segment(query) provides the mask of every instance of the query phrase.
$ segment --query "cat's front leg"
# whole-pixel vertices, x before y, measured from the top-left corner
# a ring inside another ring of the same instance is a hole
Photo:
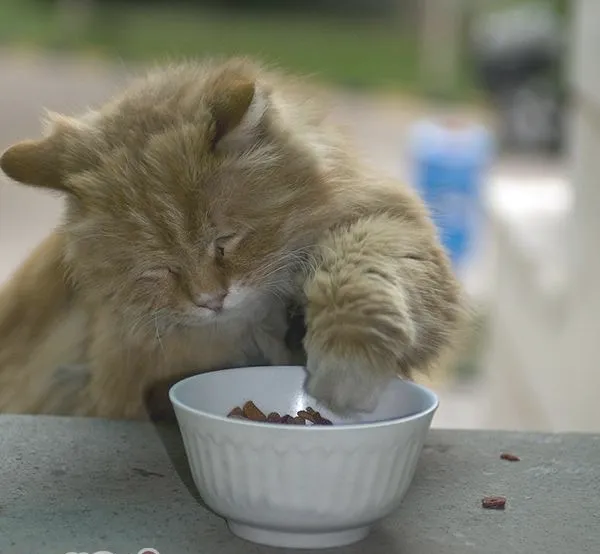
[[[94,359],[90,365],[90,379],[88,385],[80,394],[74,413],[79,416],[94,417],[112,419],[145,419],[149,417],[145,403],[145,388],[146,382],[138,375],[142,369],[135,361],[133,366],[123,364],[126,357],[113,354]]]
[[[164,372],[166,361],[163,352],[151,334],[146,335],[141,331],[137,336],[130,332],[131,326],[127,326],[118,315],[107,307],[96,312],[88,350],[89,378],[86,387],[79,396],[76,410],[76,415],[114,419],[147,419],[148,415],[145,402],[145,396],[149,384]]]
[[[414,370],[425,369],[439,358],[450,345],[461,320],[461,306],[459,288],[433,233],[416,232],[409,222],[381,215],[360,220],[351,226],[330,231],[321,242],[318,268],[305,283],[307,328],[305,343],[309,376],[307,387],[309,392],[337,413],[374,410],[383,387],[396,375],[410,376]]]

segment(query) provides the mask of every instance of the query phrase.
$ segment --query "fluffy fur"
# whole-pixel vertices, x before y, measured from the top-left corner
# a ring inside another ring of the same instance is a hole
[[[382,179],[360,165],[329,124],[313,93],[296,80],[264,69],[252,61],[235,59],[177,66],[153,72],[102,108],[75,119],[53,115],[46,138],[17,144],[3,154],[0,165],[10,177],[23,183],[60,190],[67,200],[64,221],[30,256],[0,293],[0,412],[63,413],[118,418],[145,417],[145,401],[153,387],[192,372],[250,363],[261,358],[277,364],[291,361],[285,341],[288,311],[293,303],[302,306],[306,324],[305,344],[309,392],[338,412],[371,409],[388,378],[429,368],[450,345],[461,320],[460,292],[421,201],[401,184]]]

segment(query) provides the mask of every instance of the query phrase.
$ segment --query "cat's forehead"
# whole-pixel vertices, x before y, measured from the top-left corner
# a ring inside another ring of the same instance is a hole
[[[136,123],[138,128],[159,130],[173,123],[196,123],[209,120],[211,109],[222,93],[220,89],[226,69],[233,75],[242,75],[250,81],[255,81],[260,70],[246,60],[232,60],[225,66],[215,63],[208,62],[201,64],[182,64],[161,68],[132,83],[121,95],[105,107],[102,113],[107,116],[106,126],[113,128]]]
[[[215,126],[214,114],[208,96],[212,92],[209,77],[211,72],[195,66],[178,66],[150,76],[134,86],[99,113],[93,125],[94,131],[82,136],[89,150],[100,154],[100,164],[108,172],[121,172],[129,183],[139,192],[169,189],[175,196],[189,198],[190,194],[214,194],[215,186],[223,169],[223,157],[215,156],[214,150]]]
[[[209,140],[211,131],[211,119],[207,109],[200,103],[191,110],[170,102],[168,98],[165,103],[143,104],[133,104],[127,103],[102,117],[98,124],[98,130],[102,140],[104,149],[106,153],[123,148],[129,150],[129,156],[141,154],[148,145],[156,150],[166,151],[177,147],[177,143],[183,148],[186,140],[193,140],[196,145],[201,145]]]
[[[150,168],[130,160],[129,166],[108,186],[102,186],[100,210],[111,217],[116,225],[124,224],[151,234],[156,231],[179,236],[192,235],[196,237],[213,234],[216,230],[232,226],[234,220],[244,220],[246,202],[235,193],[233,181],[229,180],[222,183],[220,172],[204,165],[200,164],[190,158],[175,164],[156,158],[156,167]]]
[[[227,67],[180,66],[152,75],[133,86],[98,113],[100,120],[83,122],[71,144],[77,159],[71,164],[78,169],[72,176],[71,188],[81,192],[84,203],[120,220],[148,227],[164,224],[199,233],[213,225],[226,227],[233,218],[255,229],[281,219],[312,204],[321,205],[321,187],[311,150],[304,137],[289,141],[289,133],[280,130],[286,120],[279,112],[280,105],[260,74],[243,62],[228,62]]]

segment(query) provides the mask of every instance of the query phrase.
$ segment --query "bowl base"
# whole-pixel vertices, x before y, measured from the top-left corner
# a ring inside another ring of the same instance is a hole
[[[284,532],[247,525],[228,520],[227,524],[231,532],[241,538],[251,542],[269,546],[302,549],[314,549],[344,546],[357,542],[365,538],[370,530],[369,526],[333,532],[312,533],[308,532]]]

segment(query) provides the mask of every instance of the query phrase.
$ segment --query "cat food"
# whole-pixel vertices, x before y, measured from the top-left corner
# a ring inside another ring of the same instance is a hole
[[[509,453],[502,453],[500,457],[503,460],[511,461],[512,462],[516,462],[520,461],[520,457],[516,455]]]
[[[506,498],[499,496],[493,496],[489,497],[484,497],[482,500],[482,506],[484,509],[499,510],[504,510],[506,505]]]
[[[228,415],[228,417],[235,418],[240,418],[244,419],[245,417],[243,411],[240,407],[235,407]]]
[[[242,407],[236,406],[229,412],[228,417],[253,421],[289,425],[332,425],[331,421],[325,418],[317,411],[310,407],[304,409],[297,412],[296,417],[288,414],[281,415],[277,412],[271,412],[267,415],[256,406],[253,401],[248,401]]]
[[[252,401],[248,401],[250,402],[246,402],[242,408],[243,416],[247,419],[254,421],[263,422],[267,422],[267,416],[259,409],[256,406]]]
[[[267,422],[274,423],[281,423],[282,418],[281,417],[277,412],[272,412],[268,414],[267,418]]]

